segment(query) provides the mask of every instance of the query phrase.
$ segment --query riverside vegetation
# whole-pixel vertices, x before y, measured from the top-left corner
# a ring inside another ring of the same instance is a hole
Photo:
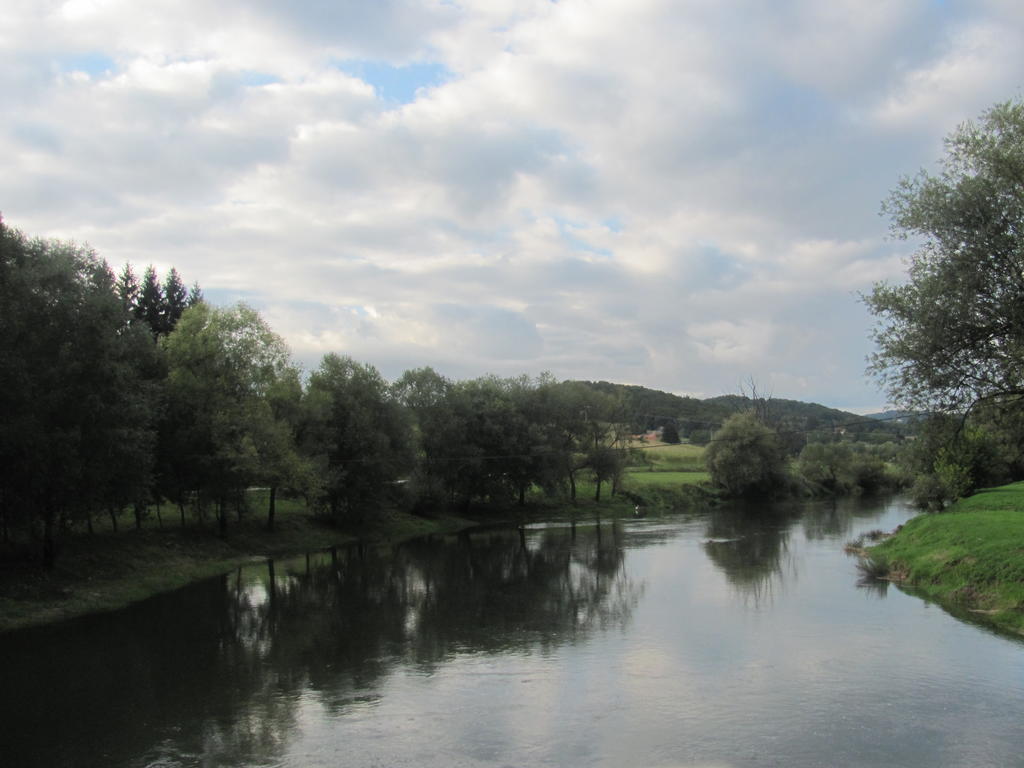
[[[699,401],[621,384],[557,381],[549,375],[452,381],[426,367],[387,382],[374,367],[331,353],[307,376],[293,363],[283,341],[251,307],[211,307],[196,284],[189,293],[173,268],[162,285],[151,266],[140,284],[128,264],[117,277],[95,253],[72,244],[28,238],[0,221],[0,371],[0,556],[7,599],[16,599],[28,573],[44,594],[62,556],[101,550],[102,526],[117,535],[129,513],[141,548],[117,558],[141,562],[153,515],[160,529],[175,519],[182,544],[202,561],[216,562],[343,535],[403,526],[409,515],[433,521],[472,515],[525,522],[533,508],[562,509],[573,524],[584,515],[674,506],[719,495],[760,500],[789,494],[824,495],[877,492],[910,485],[919,504],[937,511],[980,488],[1024,477],[1024,284],[1019,232],[1024,231],[1024,202],[1018,188],[1024,169],[1024,103],[1000,104],[950,135],[943,173],[905,179],[886,204],[896,235],[923,238],[904,286],[877,285],[864,301],[878,319],[871,369],[905,413],[886,422],[757,396]],[[655,428],[669,445],[658,460],[637,443],[638,434]],[[86,582],[106,569],[82,553],[72,579]],[[283,515],[288,498],[300,504],[289,536]],[[216,552],[188,538],[217,532]],[[268,540],[253,539],[257,516]],[[253,488],[266,489],[255,511]],[[969,552],[959,562],[980,560]]]
[[[1024,634],[1024,481],[985,490],[958,501],[943,513],[918,516],[904,525],[897,534],[868,549],[865,554],[866,569],[876,578],[886,578],[908,588],[913,592],[967,612],[978,619],[1020,634]]]
[[[241,557],[333,544],[340,536],[388,532],[413,520],[464,518],[524,521],[538,509],[577,520],[682,506],[707,496],[700,481],[724,488],[719,469],[703,475],[705,448],[679,441],[705,442],[710,456],[722,441],[709,438],[723,407],[749,408],[751,400],[713,402],[700,412],[696,400],[604,383],[557,381],[547,375],[453,381],[428,368],[413,370],[388,383],[374,367],[331,353],[307,376],[296,367],[283,341],[250,306],[215,307],[204,300],[198,284],[189,292],[174,269],[162,283],[151,266],[140,284],[129,264],[117,276],[95,253],[73,244],[29,238],[0,221],[0,461],[0,585],[6,617],[62,615],[120,603],[209,572]],[[888,440],[894,433],[886,427],[814,405],[798,422],[790,402],[780,401],[781,426],[801,429],[805,440],[826,435],[837,418],[858,421],[855,435]],[[646,450],[636,436],[658,428],[670,443]],[[798,446],[780,439],[771,446],[791,456]]]

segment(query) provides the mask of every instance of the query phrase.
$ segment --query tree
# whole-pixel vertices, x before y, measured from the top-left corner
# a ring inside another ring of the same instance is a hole
[[[289,353],[284,341],[271,330],[257,312],[243,304],[228,308],[214,308],[200,301],[183,314],[174,332],[163,341],[168,363],[167,392],[168,418],[163,425],[169,432],[163,436],[166,472],[179,483],[183,494],[188,490],[215,502],[221,535],[227,535],[226,504],[241,499],[245,487],[266,476],[268,451],[284,457],[278,441],[288,436],[275,429],[271,395],[282,379],[289,378]]]
[[[679,444],[681,441],[678,429],[673,420],[665,423],[662,429],[662,442],[669,444]]]
[[[122,303],[123,312],[127,315],[134,315],[137,305],[140,288],[136,277],[130,263],[126,262],[121,272],[118,277],[116,288],[118,296]]]
[[[59,530],[81,519],[89,525],[93,509],[148,497],[153,406],[141,363],[152,363],[152,345],[142,331],[130,327],[110,269],[92,252],[69,243],[29,239],[0,223],[0,414],[0,466],[0,495],[5,533],[13,523],[40,539],[43,564],[54,565]]]
[[[415,489],[418,495],[417,503],[426,511],[454,501],[466,460],[466,414],[456,406],[453,383],[430,367],[406,371],[392,386],[392,396],[411,414],[419,453],[415,476]]]
[[[911,260],[906,285],[877,284],[864,301],[879,320],[873,335],[877,348],[868,368],[886,387],[893,401],[909,408],[964,414],[982,401],[1017,405],[1024,397],[1024,207],[1024,102],[1001,103],[986,111],[977,122],[964,123],[946,138],[946,155],[937,174],[921,171],[916,177],[903,179],[882,208],[892,219],[892,230],[898,237],[918,236],[924,241]]]
[[[165,319],[166,311],[164,295],[154,267],[150,264],[144,272],[142,284],[138,293],[135,309],[136,316],[148,325],[154,339],[164,335],[166,331]]]
[[[413,447],[411,426],[403,408],[392,396],[388,385],[376,369],[335,354],[327,354],[310,378],[306,398],[306,425],[304,429],[303,448],[319,475],[322,485],[321,502],[334,522],[366,522],[366,510],[380,508],[412,468]]]
[[[787,483],[785,468],[785,451],[774,431],[760,422],[752,411],[731,415],[714,435],[706,450],[705,458],[712,482],[730,496],[739,497],[768,496],[777,494]]]
[[[173,330],[185,309],[190,305],[188,298],[189,295],[176,269],[172,267],[166,277],[163,288],[164,311],[163,315],[162,332],[167,335]]]

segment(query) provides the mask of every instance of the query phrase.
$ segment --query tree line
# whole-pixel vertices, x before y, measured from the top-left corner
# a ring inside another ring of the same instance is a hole
[[[168,503],[184,526],[189,519],[209,520],[226,536],[233,517],[246,511],[246,489],[269,488],[266,525],[273,529],[278,493],[299,494],[318,515],[335,523],[364,523],[383,507],[402,505],[420,513],[475,504],[524,504],[530,491],[574,501],[583,475],[596,497],[619,480],[627,454],[627,432],[620,399],[574,382],[558,382],[548,375],[452,381],[429,368],[410,370],[391,384],[373,367],[332,352],[306,377],[291,359],[287,346],[256,311],[242,304],[219,308],[204,301],[198,283],[189,292],[174,268],[162,282],[151,266],[139,282],[129,264],[117,275],[93,251],[70,243],[30,238],[0,221],[0,444],[0,534],[6,547],[32,546],[47,566],[55,561],[60,534],[73,529],[92,530],[96,515],[107,515],[115,530],[128,511],[140,527],[149,510]]]

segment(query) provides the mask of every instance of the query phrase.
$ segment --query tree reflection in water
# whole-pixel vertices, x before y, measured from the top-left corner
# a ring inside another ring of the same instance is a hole
[[[787,576],[795,577],[795,561],[789,556],[788,541],[792,522],[800,517],[801,509],[795,506],[781,505],[770,507],[737,503],[721,507],[713,512],[708,519],[703,548],[709,559],[723,571],[728,581],[743,597],[758,606],[771,601],[776,583],[781,584]]]
[[[428,674],[461,652],[549,651],[598,630],[628,623],[641,591],[625,574],[621,529],[607,524],[600,529],[579,527],[574,537],[567,528],[530,531],[523,546],[516,530],[493,529],[413,541],[390,547],[357,545],[318,555],[250,566],[224,577],[140,604],[126,611],[59,628],[1,638],[0,653],[23,660],[23,665],[0,674],[4,690],[0,712],[8,733],[18,735],[4,755],[8,765],[247,765],[273,762],[283,755],[299,720],[302,702],[312,695],[328,712],[340,714],[375,700],[384,677],[401,664]]]

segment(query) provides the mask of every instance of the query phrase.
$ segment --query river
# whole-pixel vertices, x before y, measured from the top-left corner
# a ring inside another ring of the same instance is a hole
[[[564,524],[530,526],[522,540],[515,530],[487,528],[386,546],[358,546],[283,561],[263,562],[111,614],[0,636],[0,763],[9,766],[644,766],[1024,766],[1024,644],[885,584],[859,584],[855,561],[842,553],[842,543],[869,529],[891,529],[912,514],[901,501],[848,501],[751,508],[579,527],[574,536]]]

